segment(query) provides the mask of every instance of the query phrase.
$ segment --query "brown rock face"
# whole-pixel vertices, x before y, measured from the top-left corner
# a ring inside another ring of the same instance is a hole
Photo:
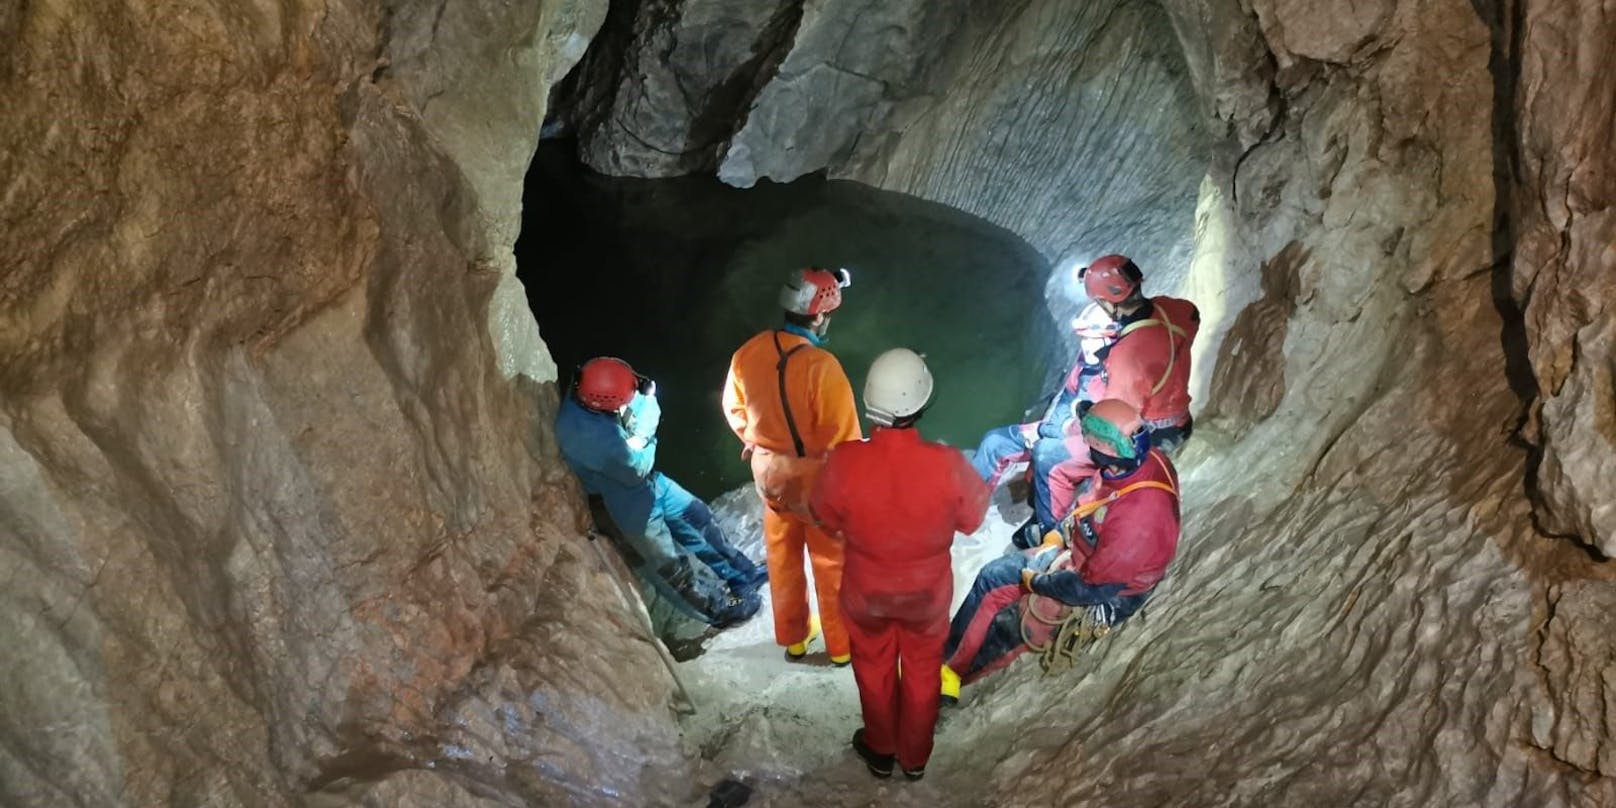
[[[1608,556],[1616,555],[1616,428],[1616,313],[1610,302],[1616,299],[1616,161],[1609,145],[1616,140],[1616,97],[1606,82],[1588,80],[1616,68],[1616,13],[1607,7],[1570,2],[1520,2],[1504,33],[1519,62],[1518,84],[1512,85],[1517,141],[1500,146],[1518,149],[1519,184],[1512,198],[1515,234],[1512,292],[1523,304],[1531,367],[1541,399],[1537,439],[1542,455],[1536,478],[1539,522],[1550,533],[1576,537]]]
[[[477,804],[471,793],[491,789],[548,803],[606,790],[641,791],[646,772],[678,769],[666,676],[650,647],[615,627],[636,622],[616,600],[573,606],[611,585],[581,537],[579,501],[546,432],[556,395],[539,372],[512,379],[499,355],[520,342],[492,327],[502,278],[497,241],[537,134],[548,72],[514,78],[501,62],[555,68],[551,44],[578,20],[567,8],[406,4],[390,20],[431,11],[438,39],[419,49],[374,5],[354,2],[321,7],[200,4],[157,10],[65,4],[14,6],[0,17],[7,45],[0,71],[10,111],[0,129],[6,256],[0,292],[0,635],[6,654],[0,700],[0,798],[6,805],[288,805],[313,792],[364,793],[380,804]],[[459,141],[438,108],[483,115],[471,128],[505,133],[508,142]],[[562,682],[559,659],[592,676],[587,693]],[[492,197],[480,171],[519,171]],[[510,93],[483,108],[474,99],[490,85]]]

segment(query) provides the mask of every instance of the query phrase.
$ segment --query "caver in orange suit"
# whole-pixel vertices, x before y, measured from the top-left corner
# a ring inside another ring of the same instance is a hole
[[[810,636],[810,610],[803,561],[805,548],[811,563],[827,653],[838,663],[850,658],[850,647],[838,604],[843,561],[841,545],[816,526],[808,512],[808,499],[828,451],[838,443],[862,438],[850,384],[837,358],[817,344],[820,338],[807,328],[789,324],[780,329],[761,332],[744,343],[733,355],[723,394],[723,404],[729,425],[747,447],[754,479],[765,505],[764,530],[776,641],[787,648],[805,642]],[[805,291],[803,305],[785,307],[796,314],[814,315],[834,309],[841,299],[835,274],[812,268],[795,274],[782,293],[782,304],[795,288]],[[823,288],[826,277],[834,294]]]

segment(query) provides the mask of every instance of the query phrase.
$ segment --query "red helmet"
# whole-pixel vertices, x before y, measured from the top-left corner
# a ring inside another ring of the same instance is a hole
[[[1122,255],[1112,254],[1101,257],[1078,271],[1078,277],[1083,281],[1087,295],[1092,299],[1101,300],[1115,304],[1125,301],[1136,293],[1142,280],[1142,272],[1132,260]]]
[[[835,310],[841,305],[842,299],[841,289],[850,285],[850,275],[845,268],[834,271],[811,267],[793,272],[780,291],[779,304],[787,311],[798,315],[813,316]]]
[[[577,385],[577,396],[581,403],[590,409],[605,412],[614,412],[631,401],[638,386],[638,377],[630,366],[622,360],[612,357],[598,357],[587,362],[581,368]]]

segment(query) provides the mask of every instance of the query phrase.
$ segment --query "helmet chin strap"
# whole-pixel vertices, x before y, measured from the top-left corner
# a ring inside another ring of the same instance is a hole
[[[1091,448],[1090,453],[1090,458],[1101,471],[1102,475],[1110,479],[1117,479],[1129,476],[1140,468],[1143,459],[1125,459],[1112,456]]]

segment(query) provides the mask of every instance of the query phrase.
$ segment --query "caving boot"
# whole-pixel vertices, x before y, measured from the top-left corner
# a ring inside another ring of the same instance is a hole
[[[952,706],[957,704],[960,696],[961,682],[959,674],[952,669],[945,663],[941,668],[940,703],[944,706]]]
[[[811,615],[809,629],[807,636],[799,642],[787,646],[785,652],[787,657],[793,661],[802,659],[807,653],[808,645],[820,634],[821,628],[820,618],[816,615]]]
[[[877,753],[866,744],[864,738],[864,729],[860,728],[854,733],[851,743],[854,750],[865,763],[870,773],[879,778],[889,778],[894,770],[895,756],[891,754],[882,755]]]
[[[732,594],[728,596],[720,607],[714,611],[711,620],[711,625],[720,629],[732,627],[748,620],[758,612],[761,606],[761,599],[754,591],[743,596]]]

